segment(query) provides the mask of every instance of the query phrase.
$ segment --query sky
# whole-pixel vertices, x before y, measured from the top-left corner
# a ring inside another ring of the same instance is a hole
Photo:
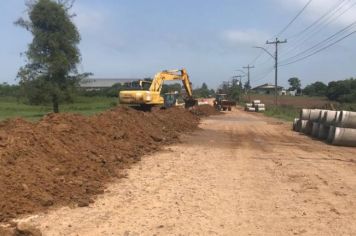
[[[356,19],[356,0],[313,0],[306,9],[282,34],[277,35],[300,11],[309,0],[256,0],[252,1],[238,0],[92,0],[76,0],[72,10],[77,16],[73,19],[81,35],[82,40],[79,46],[82,56],[82,61],[78,67],[81,72],[92,72],[95,78],[139,78],[152,77],[160,70],[186,68],[195,88],[206,82],[210,88],[216,88],[224,81],[230,80],[232,76],[242,74],[243,67],[249,64],[256,66],[251,71],[251,84],[255,86],[266,83],[274,83],[273,58],[260,49],[252,48],[256,46],[265,47],[270,53],[274,54],[274,46],[265,44],[267,40],[272,40],[277,36],[282,40],[287,39],[288,43],[279,45],[279,61],[282,65],[306,55],[306,50],[353,23]],[[279,67],[279,84],[287,87],[289,77],[300,77],[303,86],[316,81],[328,82],[356,76],[356,33],[331,47],[311,57],[296,63]],[[16,76],[18,69],[25,64],[25,57],[21,56],[32,39],[31,35],[23,29],[14,25],[13,22],[20,17],[26,17],[25,0],[0,0],[0,28],[1,32],[0,45],[0,82],[17,83]],[[320,24],[301,34],[300,33],[327,12],[334,9]],[[346,33],[352,32],[356,27],[352,26],[343,32]]]

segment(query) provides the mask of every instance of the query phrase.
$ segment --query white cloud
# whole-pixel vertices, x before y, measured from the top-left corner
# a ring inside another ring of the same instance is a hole
[[[105,26],[108,21],[107,16],[108,16],[108,12],[106,12],[101,9],[92,8],[81,5],[79,5],[75,7],[74,12],[76,12],[76,16],[74,19],[74,21],[76,25],[80,31],[89,32],[97,31],[105,27]]]
[[[227,30],[223,32],[223,39],[227,41],[229,43],[236,46],[255,45],[263,44],[269,37],[267,33],[253,29],[248,29],[250,30]]]
[[[356,6],[354,1],[349,0],[342,2],[338,8],[336,7],[340,1],[330,0],[314,0],[308,7],[303,16],[312,21],[320,17],[326,13],[331,9],[336,9],[330,15],[330,21],[334,21],[331,23],[334,25],[348,25],[356,20]],[[285,7],[289,9],[294,9],[292,10],[301,9],[309,1],[307,0],[274,0],[281,4]],[[336,20],[331,20],[335,18]]]

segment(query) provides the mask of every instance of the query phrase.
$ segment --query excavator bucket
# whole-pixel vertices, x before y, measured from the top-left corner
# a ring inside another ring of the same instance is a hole
[[[183,100],[185,101],[185,108],[188,108],[193,107],[198,105],[198,100],[194,99],[187,99]]]

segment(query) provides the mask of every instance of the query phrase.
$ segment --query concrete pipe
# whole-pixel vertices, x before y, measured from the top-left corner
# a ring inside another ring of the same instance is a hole
[[[334,126],[330,126],[328,135],[327,140],[327,142],[332,143],[333,139],[334,139],[336,127]]]
[[[319,118],[321,110],[319,109],[312,109],[310,112],[309,120],[313,122],[317,122]]]
[[[344,146],[356,147],[356,129],[348,128],[344,128],[336,127],[335,132],[335,134],[332,143],[333,145]]]
[[[324,140],[328,138],[330,127],[327,127],[322,124],[320,124],[318,134],[318,138],[322,140]]]
[[[333,122],[333,125],[336,126],[339,121],[340,115],[341,115],[341,111],[337,111]]]
[[[253,108],[252,103],[246,103],[245,105],[245,109],[243,110],[247,111],[250,109],[248,108]]]
[[[254,106],[261,103],[261,101],[259,100],[255,100],[252,102]]]
[[[313,122],[312,131],[311,133],[312,137],[318,137],[319,131],[319,129],[320,123],[316,122]]]
[[[332,111],[328,110],[330,111],[325,112],[323,117],[322,120],[323,125],[328,126],[330,126],[334,124],[336,115],[337,113],[337,111]]]
[[[299,132],[304,133],[306,132],[307,125],[308,121],[306,120],[299,120],[297,129],[298,129]]]
[[[255,112],[256,111],[254,107],[247,107],[246,111],[253,112]]]
[[[318,122],[321,123],[322,123],[322,121],[325,115],[328,111],[329,110],[321,110],[319,113]]]
[[[299,118],[295,118],[293,122],[293,131],[299,131],[297,129],[298,123],[300,119]]]
[[[265,106],[265,104],[261,104],[263,103],[259,104],[255,104],[255,107],[264,108]]]
[[[309,120],[310,114],[311,109],[302,109],[300,112],[300,120]]]
[[[302,132],[308,135],[310,135],[312,131],[313,123],[312,121],[307,120],[306,125],[306,126]]]
[[[336,122],[336,126],[338,127],[347,128],[351,128],[356,129],[356,112],[345,111],[341,111],[341,112],[339,116],[337,121]]]
[[[264,112],[266,110],[265,107],[256,107],[256,112]]]
[[[296,122],[296,126],[295,131],[298,132],[302,132],[300,130],[301,126],[301,122],[302,122],[298,117],[298,121]]]

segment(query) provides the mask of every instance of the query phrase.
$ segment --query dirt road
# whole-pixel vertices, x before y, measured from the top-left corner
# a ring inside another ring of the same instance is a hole
[[[63,208],[33,218],[32,222],[40,227],[44,235],[208,235],[356,235],[356,149],[333,147],[290,131],[290,125],[263,116],[248,114],[242,111],[234,111],[222,116],[214,116],[203,120],[200,130],[182,138],[182,143],[168,147],[163,151],[147,157],[127,171],[127,178],[111,184],[106,192],[90,207],[73,209]]]

